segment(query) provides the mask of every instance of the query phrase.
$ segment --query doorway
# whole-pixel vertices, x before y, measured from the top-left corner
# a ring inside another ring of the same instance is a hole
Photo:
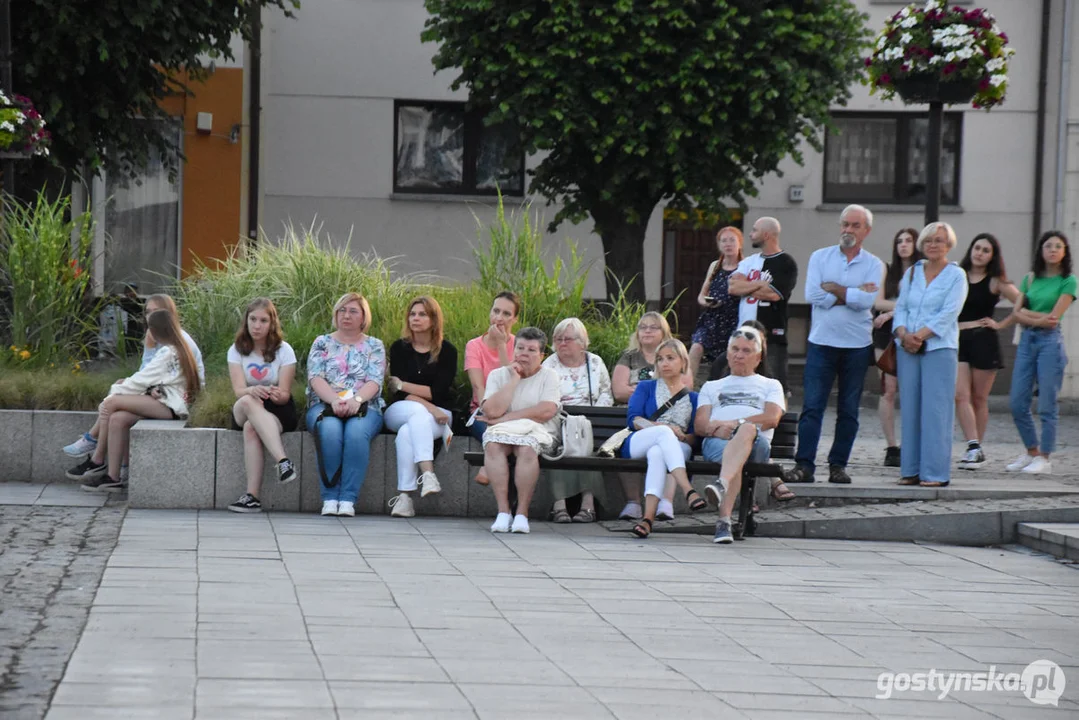
[[[709,266],[718,256],[715,238],[719,229],[729,225],[742,229],[743,219],[741,212],[732,209],[726,219],[697,212],[695,217],[685,212],[668,208],[664,210],[661,300],[664,308],[675,298],[673,317],[669,318],[674,335],[689,345],[701,309],[697,302],[697,295]]]

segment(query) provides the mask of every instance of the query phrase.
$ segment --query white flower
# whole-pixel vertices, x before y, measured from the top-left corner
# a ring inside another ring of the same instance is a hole
[[[954,53],[957,58],[964,60],[970,59],[975,53],[969,48],[964,48],[959,50]]]
[[[957,53],[953,51],[948,53],[945,57],[945,61],[950,63],[955,61],[957,57]]]
[[[877,42],[876,47],[879,50],[883,49],[886,45],[888,39],[886,35],[881,35]]]
[[[7,121],[3,121],[5,122],[0,122],[0,130],[8,131],[9,132],[14,132],[16,128],[13,124]]]
[[[905,19],[900,23],[900,27],[905,28],[909,28],[913,27],[918,24],[918,18],[915,16],[910,16]]]
[[[993,74],[990,78],[990,84],[997,87],[1007,82],[1007,74]]]
[[[945,62],[944,57],[940,55],[935,55],[929,59],[929,63],[932,65],[940,64]]]
[[[905,45],[911,42],[913,38],[912,34],[908,32],[904,32],[900,37],[900,44]]]
[[[941,8],[940,0],[927,0],[925,7],[925,11],[929,11]]]
[[[1005,65],[1005,61],[1000,58],[996,58],[986,62],[985,67],[988,72],[993,72],[999,69],[1003,69]]]

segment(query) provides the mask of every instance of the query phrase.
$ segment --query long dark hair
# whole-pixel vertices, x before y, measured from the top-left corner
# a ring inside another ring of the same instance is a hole
[[[904,272],[903,261],[898,252],[898,242],[902,235],[909,234],[915,245],[910,261],[912,265],[924,257],[917,247],[918,231],[910,227],[900,229],[893,238],[892,258],[887,268],[884,287],[885,298],[896,298],[899,294],[899,285]]]
[[[1035,277],[1043,277],[1047,269],[1045,260],[1043,254],[1043,246],[1050,239],[1055,237],[1060,239],[1063,243],[1065,247],[1065,254],[1060,264],[1061,276],[1066,277],[1072,274],[1072,261],[1069,242],[1066,236],[1062,232],[1055,230],[1049,230],[1040,237],[1034,259],[1033,266],[1033,270]]]
[[[1004,283],[1008,282],[1004,261],[1002,256],[1000,244],[996,237],[990,233],[980,233],[973,238],[968,248],[965,255],[959,264],[962,269],[969,273],[972,268],[972,253],[974,245],[980,240],[984,240],[990,244],[993,252],[990,260],[986,268],[986,275],[990,278],[996,278],[1000,282]]]
[[[196,364],[192,352],[183,338],[181,329],[175,314],[167,310],[157,310],[148,315],[147,322],[148,328],[158,346],[167,345],[172,347],[178,358],[185,381],[188,402],[192,401],[197,395],[201,387]]]
[[[283,341],[280,321],[274,304],[269,298],[261,297],[251,301],[245,311],[241,325],[236,334],[234,344],[241,355],[249,355],[254,351],[255,344],[248,327],[248,317],[255,310],[263,310],[268,314],[270,321],[270,326],[265,339],[265,347],[262,353],[263,359],[269,363],[273,363]]]

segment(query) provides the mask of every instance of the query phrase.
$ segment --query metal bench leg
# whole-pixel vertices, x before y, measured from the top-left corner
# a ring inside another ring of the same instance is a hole
[[[755,495],[755,488],[756,478],[747,474],[743,474],[742,485],[740,492],[739,514],[738,521],[735,525],[733,536],[736,541],[744,540],[744,536],[748,525]]]

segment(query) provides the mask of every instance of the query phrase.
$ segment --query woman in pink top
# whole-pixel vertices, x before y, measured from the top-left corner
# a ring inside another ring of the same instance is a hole
[[[489,315],[490,326],[484,334],[466,343],[464,367],[472,386],[471,410],[475,412],[484,396],[488,377],[493,370],[511,364],[514,354],[514,336],[511,329],[517,323],[520,311],[520,298],[512,291],[503,291],[495,296]],[[469,429],[472,436],[481,441],[487,426],[481,415],[472,417]],[[482,485],[487,485],[486,475],[481,467],[475,480]]]

